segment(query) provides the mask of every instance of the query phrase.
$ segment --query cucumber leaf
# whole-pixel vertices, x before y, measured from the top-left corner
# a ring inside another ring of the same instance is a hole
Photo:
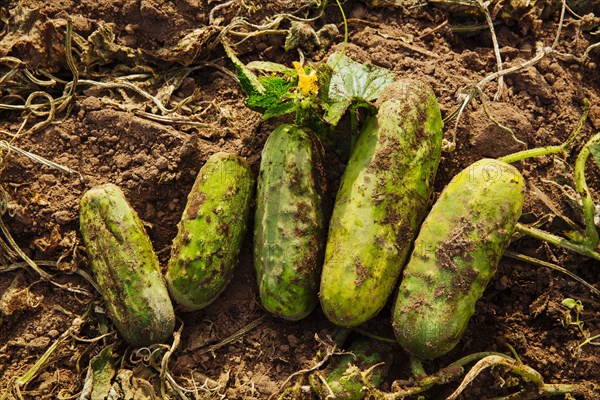
[[[294,70],[287,68],[280,64],[268,62],[252,62],[246,65],[239,60],[228,43],[224,42],[223,46],[228,56],[233,63],[236,69],[238,79],[242,89],[247,94],[246,104],[249,108],[262,113],[265,119],[294,112],[294,104],[289,100],[288,95],[296,83],[297,75]],[[252,69],[256,70],[274,73],[278,72],[284,74],[281,76],[272,75],[266,76],[259,76],[254,73]]]
[[[321,94],[321,100],[326,111],[325,121],[335,126],[352,104],[359,104],[367,107],[368,103],[377,99],[383,90],[394,81],[394,74],[387,69],[369,64],[362,64],[336,52],[329,57],[327,63],[331,72],[328,80],[321,78],[321,87],[326,89]]]
[[[591,144],[589,147],[590,152],[597,165],[600,167],[600,142],[598,142]]]
[[[113,346],[107,346],[97,355],[90,360],[89,367],[80,399],[103,399],[107,397],[111,388],[112,384],[111,382],[116,372],[113,363]]]
[[[334,101],[342,101],[357,98],[368,101],[372,101],[379,97],[384,88],[394,81],[394,74],[386,68],[376,66],[369,64],[361,64],[344,55],[340,58],[339,53],[335,52],[329,58],[327,63],[333,70],[328,91],[328,97]]]
[[[257,78],[264,90],[262,93],[257,91],[244,89],[244,90],[248,96],[246,103],[250,108],[265,114],[274,114],[270,116],[281,115],[271,110],[274,108],[278,108],[284,101],[286,96],[295,84],[294,80],[287,79],[276,76],[262,76]]]

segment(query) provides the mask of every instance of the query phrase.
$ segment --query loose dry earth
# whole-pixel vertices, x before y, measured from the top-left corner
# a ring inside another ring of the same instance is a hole
[[[70,175],[13,152],[3,154],[2,186],[7,199],[2,220],[20,248],[32,259],[56,262],[39,264],[63,288],[44,280],[27,266],[13,268],[18,257],[5,251],[6,266],[0,274],[0,393],[10,398],[19,396],[15,380],[27,373],[54,342],[59,344],[32,380],[19,388],[22,398],[74,398],[82,391],[89,359],[113,343],[122,379],[138,389],[137,399],[146,388],[141,382],[160,383],[159,374],[113,333],[93,340],[111,330],[99,294],[75,270],[90,271],[78,230],[78,202],[83,192],[94,185],[111,182],[120,185],[145,224],[163,265],[195,175],[211,153],[223,150],[245,157],[257,173],[261,149],[269,133],[282,120],[263,122],[259,114],[246,108],[239,84],[226,72],[234,70],[214,36],[239,15],[258,25],[278,14],[317,15],[302,1],[253,2],[125,0],[121,1],[19,0],[0,2],[3,30],[0,55],[18,57],[33,71],[48,71],[67,81],[73,80],[64,48],[66,20],[72,19],[74,56],[81,80],[110,80],[123,75],[148,74],[136,83],[152,94],[172,84],[172,88],[157,95],[170,107],[190,95],[196,126],[150,119],[153,104],[130,90],[97,88],[81,81],[70,109],[57,111],[54,123],[30,133],[26,131],[44,119],[31,116],[16,139],[6,133],[17,133],[27,114],[3,109],[0,113],[1,140],[74,170]],[[584,141],[600,129],[600,77],[597,51],[582,62],[549,55],[533,67],[506,77],[502,99],[493,101],[497,86],[495,81],[484,87],[488,116],[479,99],[466,108],[455,131],[453,121],[446,124],[445,138],[457,135],[457,150],[444,154],[435,183],[437,194],[459,170],[480,158],[502,156],[525,148],[560,144],[570,135],[581,117],[585,97],[592,103],[590,114],[571,153],[517,163],[528,183],[523,222],[542,221],[542,228],[560,235],[568,228],[557,211],[581,225],[581,214],[573,199],[573,162]],[[233,281],[214,303],[202,311],[179,314],[180,342],[170,360],[170,373],[181,386],[192,389],[210,377],[218,387],[212,397],[266,399],[297,380],[285,381],[292,373],[315,365],[317,352],[325,350],[335,329],[318,309],[296,324],[268,316],[260,307],[251,256],[252,237],[249,232]],[[599,297],[564,274],[504,257],[462,340],[450,354],[423,366],[431,373],[466,355],[482,351],[509,352],[510,344],[523,363],[539,371],[547,383],[599,382],[600,378],[600,348],[589,344],[574,352],[583,337],[574,327],[566,328],[561,323],[567,310],[560,302],[567,297],[582,301],[584,328],[592,335],[600,333]],[[368,9],[362,1],[344,2],[349,27],[348,57],[391,69],[397,77],[420,79],[433,86],[445,117],[457,108],[457,94],[498,69],[488,28],[462,35],[451,30],[459,25],[476,24],[474,20],[451,16],[429,6],[408,17],[393,9]],[[556,14],[534,28],[498,21],[496,32],[505,68],[533,58],[539,45],[551,46],[559,24]],[[564,266],[597,287],[600,283],[599,263],[534,239],[522,238],[511,245],[511,250]],[[242,61],[264,60],[289,65],[300,56],[297,50],[283,51],[286,31],[249,37],[234,49]],[[464,399],[483,399],[510,393],[514,379],[500,367],[483,373],[460,397]],[[599,21],[588,18],[585,23],[568,15],[557,49],[578,56],[597,39],[588,28]],[[316,46],[308,41],[300,45],[308,65],[320,63],[341,46],[342,33]],[[389,390],[392,382],[409,378],[408,358],[398,345],[388,346],[395,360],[383,388]],[[333,149],[327,151],[330,204],[344,167],[344,158]],[[364,330],[392,339],[389,304]],[[316,30],[332,22],[343,32],[339,9],[332,3],[322,15],[307,24]],[[587,177],[596,202],[600,199],[598,169],[590,160]],[[442,399],[454,390],[457,382],[426,391],[426,398]],[[217,348],[209,348],[256,320],[260,323],[242,336]],[[9,99],[14,83],[0,81],[4,103],[23,104],[23,99]],[[189,47],[177,47],[184,36],[203,27]],[[78,317],[84,320],[73,335],[62,337]],[[242,40],[234,32],[251,32],[246,25],[230,31],[230,40]],[[61,95],[63,84],[45,89],[56,98]],[[490,117],[514,131],[517,140],[494,123]],[[272,29],[288,30],[289,16]],[[82,47],[98,38],[93,51]],[[2,75],[13,66],[5,60]],[[44,97],[36,97],[33,103],[44,103]],[[114,33],[113,41],[99,40]],[[22,81],[22,90],[34,91]],[[64,288],[81,288],[78,294]],[[200,398],[211,397],[199,389]]]

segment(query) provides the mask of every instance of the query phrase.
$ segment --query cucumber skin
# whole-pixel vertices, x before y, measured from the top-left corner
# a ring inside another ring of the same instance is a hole
[[[220,152],[212,155],[201,169],[189,194],[186,206],[178,226],[178,232],[173,241],[166,277],[169,292],[182,311],[195,311],[207,306],[217,298],[231,280],[248,226],[255,179],[246,161],[236,155]]]
[[[328,319],[335,324],[347,327],[357,326],[376,315],[385,304],[393,289],[407,256],[416,232],[428,206],[435,174],[440,160],[443,122],[435,95],[429,86],[419,81],[401,80],[387,87],[379,99],[378,113],[367,120],[354,148],[337,194],[330,225],[320,289],[321,306]]]
[[[121,336],[133,346],[140,347],[165,341],[172,335],[175,323],[174,310],[162,277],[158,259],[140,219],[128,203],[122,191],[116,185],[108,184],[89,189],[82,197],[80,207],[80,229],[93,272],[107,307],[109,315]]]
[[[322,382],[317,375],[314,374],[309,377],[309,382],[313,390],[319,398],[325,398],[330,395],[329,390],[334,394],[336,400],[360,400],[365,399],[366,395],[363,380],[360,374],[370,369],[369,381],[375,388],[379,387],[388,374],[393,360],[392,352],[382,353],[371,341],[361,338],[354,341],[348,350],[349,353],[342,356],[337,363],[326,375],[324,379],[327,382],[328,388],[324,387]],[[348,370],[351,365],[356,366],[358,370],[350,372]]]
[[[432,359],[442,356],[454,348],[461,338],[475,309],[475,305],[495,272],[501,256],[508,246],[521,212],[523,203],[523,178],[516,168],[501,161],[490,159],[483,159],[471,165],[454,177],[444,190],[423,223],[414,245],[412,256],[404,271],[393,313],[393,326],[397,340],[407,352],[421,359]]]
[[[318,289],[324,250],[325,234],[325,222],[323,212],[323,198],[326,187],[323,164],[324,151],[319,139],[312,131],[291,125],[281,125],[271,133],[263,150],[257,188],[257,203],[255,217],[254,244],[254,261],[260,297],[264,308],[269,312],[284,319],[295,321],[306,317],[318,304]]]

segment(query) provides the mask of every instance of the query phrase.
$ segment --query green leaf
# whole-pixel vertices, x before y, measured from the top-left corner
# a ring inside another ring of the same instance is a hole
[[[226,53],[236,68],[238,79],[242,88],[247,95],[256,94],[264,94],[266,90],[259,80],[259,78],[238,59],[230,45],[224,40],[222,40],[222,45]]]
[[[597,165],[600,167],[600,142],[598,142],[591,144],[589,147],[590,152]]]
[[[263,115],[263,119],[266,120],[270,118],[287,114],[294,112],[296,110],[296,106],[293,102],[289,101],[290,102],[285,102],[271,107],[267,109]]]
[[[329,123],[333,126],[337,126],[338,122],[345,113],[348,108],[352,103],[352,99],[347,99],[349,100],[336,102],[329,105],[324,102],[324,106],[327,112],[324,117],[325,122]]]
[[[113,363],[112,365],[113,350],[113,346],[107,346],[97,355],[90,360],[89,367],[82,392],[81,398],[98,399],[103,399],[107,397],[112,386],[111,382],[116,372]]]
[[[566,298],[560,303],[564,306],[570,309],[573,309],[578,303],[578,301],[571,298]]]
[[[281,105],[287,100],[287,96],[291,89],[295,84],[295,72],[281,64],[266,62],[252,62],[247,66],[242,63],[237,57],[228,43],[224,41],[223,46],[228,56],[236,68],[238,79],[243,91],[247,94],[246,105],[256,111],[268,114],[267,118],[291,112],[288,105]],[[258,76],[249,68],[266,71],[283,73],[288,76],[281,77],[277,76]]]
[[[367,65],[356,62],[345,56],[340,57],[338,52],[329,57],[326,68],[319,69],[319,85],[322,89],[321,97],[323,108],[327,111],[323,119],[333,126],[337,125],[342,117],[351,106],[369,107],[369,102],[377,99],[385,88],[395,80],[392,72],[384,68],[371,65]]]
[[[266,76],[257,78],[264,89],[264,93],[253,92],[249,93],[246,103],[249,107],[255,110],[266,113],[273,108],[279,108],[280,104],[286,100],[286,97],[290,90],[296,83],[292,80],[274,76]]]
[[[328,90],[328,97],[334,101],[346,101],[350,99],[358,98],[367,101],[372,101],[378,98],[383,89],[394,81],[394,74],[387,69],[368,64],[361,64],[343,55],[339,58],[339,53],[335,52],[329,58],[327,63],[333,70]]]

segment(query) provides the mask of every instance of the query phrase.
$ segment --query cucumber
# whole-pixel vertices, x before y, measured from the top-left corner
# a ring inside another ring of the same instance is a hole
[[[254,244],[254,261],[261,302],[267,311],[279,317],[294,321],[301,319],[308,315],[318,303],[318,292],[320,272],[323,259],[325,236],[325,225],[322,202],[326,186],[323,165],[324,150],[318,137],[310,130],[290,125],[281,125],[272,132],[263,149],[257,188],[257,203],[255,217]]]
[[[330,371],[323,376],[318,371],[309,377],[310,386],[320,399],[325,399],[333,393],[335,399],[342,400],[361,400],[366,397],[365,386],[365,379],[373,387],[378,388],[388,374],[393,360],[392,354],[387,348],[385,353],[372,342],[363,338],[359,338],[353,342],[348,350],[348,354],[343,355]]]
[[[375,316],[385,304],[399,275],[419,225],[423,218],[432,192],[432,186],[440,158],[443,125],[437,100],[431,88],[422,82],[403,80],[394,83],[386,88],[378,101],[378,113],[367,120],[351,155],[336,198],[330,225],[320,289],[320,299],[322,308],[329,321],[341,326],[353,327]]]
[[[404,270],[393,313],[393,326],[397,340],[407,352],[421,359],[432,359],[447,353],[459,342],[475,309],[475,303],[482,295],[486,286],[496,271],[500,258],[507,247],[521,213],[523,202],[523,178],[516,168],[501,161],[490,159],[483,159],[471,165],[454,177],[444,190],[423,223],[415,244],[410,260]]]
[[[148,236],[138,216],[128,203],[122,191],[116,185],[108,184],[93,188],[85,193],[80,202],[80,229],[93,272],[110,317],[122,337],[133,346],[139,347],[166,341],[173,333],[175,321],[174,311],[161,272],[158,260]]]
[[[245,160],[235,155],[220,152],[211,156],[199,172],[190,193],[173,242],[166,277],[169,292],[182,311],[195,311],[205,307],[215,300],[231,280],[248,226],[254,185],[254,179],[250,168]]]

